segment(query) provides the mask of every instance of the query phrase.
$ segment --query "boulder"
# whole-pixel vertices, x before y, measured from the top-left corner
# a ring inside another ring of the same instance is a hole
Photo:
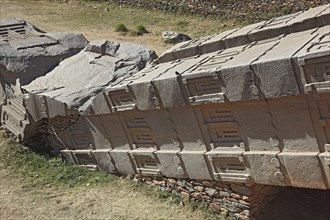
[[[176,43],[187,41],[192,39],[187,35],[179,33],[178,33],[171,31],[164,31],[166,32],[162,32],[162,37],[165,43],[177,44]]]
[[[14,84],[17,78],[20,79],[21,85],[26,85],[40,76],[44,75],[58,65],[59,62],[67,58],[76,54],[86,46],[88,42],[86,38],[82,34],[72,33],[45,33],[31,24],[23,20],[15,18],[0,19],[0,73],[3,81],[10,84]]]
[[[60,63],[57,67],[46,75],[38,78],[27,85],[23,86],[24,90],[29,93],[33,93],[34,95],[43,96],[66,104],[68,108],[83,111],[90,105],[94,97],[99,93],[103,91],[105,87],[117,84],[123,79],[136,73],[152,62],[157,56],[154,51],[139,45],[126,43],[119,43],[103,40],[96,40],[88,44],[85,49],[76,55],[69,58]]]

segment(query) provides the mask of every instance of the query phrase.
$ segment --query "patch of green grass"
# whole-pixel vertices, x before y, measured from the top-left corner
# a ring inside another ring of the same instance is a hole
[[[130,31],[129,30],[129,35],[132,36],[139,36],[143,35],[139,32],[134,30]]]
[[[280,12],[281,10],[281,14],[286,15],[291,13],[291,9],[289,7],[285,6],[286,7],[281,8]]]
[[[142,25],[138,25],[136,28],[136,30],[129,31],[129,35],[132,36],[141,36],[146,33],[149,33],[146,28]]]
[[[5,140],[4,144],[8,146],[0,156],[0,159],[2,163],[24,179],[24,183],[28,186],[34,187],[35,186],[44,186],[48,185],[55,186],[65,186],[69,187],[85,185],[98,185],[107,183],[116,179],[117,177],[101,172],[93,172],[81,167],[74,165],[62,160],[60,157],[51,157],[44,155],[40,155],[27,148],[26,148],[12,140]],[[0,138],[4,140],[4,137]]]
[[[138,25],[137,28],[137,32],[141,34],[149,33],[145,27],[146,26],[140,25]]]
[[[128,28],[122,23],[120,23],[115,26],[115,31],[118,32],[124,32],[124,33],[128,32]]]
[[[181,28],[184,28],[188,26],[189,22],[185,20],[181,20],[177,22],[176,25],[177,26]]]
[[[148,197],[159,199],[159,202],[168,202],[176,206],[186,206],[192,211],[202,212],[206,219],[221,219],[222,217],[218,213],[208,209],[206,204],[201,202],[187,201],[183,202],[181,198],[168,192],[161,191],[144,184],[138,184],[125,177],[118,177],[105,173],[97,171],[91,171],[64,161],[59,157],[53,157],[38,154],[22,145],[15,142],[11,139],[5,137],[4,133],[0,131],[0,168],[10,170],[10,175],[14,178],[21,182],[24,188],[35,188],[54,187],[63,189],[64,188],[70,188],[74,191],[83,189],[87,186],[93,186],[110,187],[127,190],[131,192],[140,193]]]

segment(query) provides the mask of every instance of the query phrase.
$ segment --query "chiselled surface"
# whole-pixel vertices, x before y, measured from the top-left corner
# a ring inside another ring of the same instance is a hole
[[[151,63],[156,56],[153,51],[140,46],[128,44],[118,44],[108,41],[92,41],[83,51],[65,60],[46,75],[28,83],[15,75],[16,87],[9,86],[4,77],[2,94],[6,95],[6,101],[2,108],[2,125],[21,139],[45,132],[56,150],[60,150],[69,161],[93,169],[98,169],[113,173],[192,180],[196,179],[250,186],[254,184],[322,189],[330,189],[330,27],[329,20],[330,8],[329,4],[320,7],[206,37],[177,45],[159,57],[158,61]],[[61,34],[45,34],[37,40],[28,37],[15,42],[16,35],[22,31],[18,27],[16,34],[8,30],[2,37],[3,46],[25,51],[42,43],[47,48],[62,41],[76,43]],[[3,77],[9,71],[15,73],[10,65],[0,65]],[[18,19],[16,23],[12,25],[22,25]]]
[[[40,122],[31,119],[25,108],[23,94],[20,86],[28,84],[35,79],[49,72],[63,60],[71,56],[76,54],[86,46],[88,42],[82,34],[68,33],[45,33],[26,21],[15,18],[0,19],[0,76],[1,80],[0,93],[1,124],[5,128],[11,131],[20,140],[26,139],[32,137],[36,132]]]
[[[260,184],[325,189],[329,188],[329,106],[330,102],[329,83],[329,65],[330,61],[329,42],[330,27],[326,18],[330,12],[329,4],[321,7],[275,19],[190,42],[187,47],[175,46],[170,53],[166,53],[155,63],[136,74],[121,78],[96,95],[77,122],[57,134],[61,143],[67,148],[64,152],[69,159],[84,166],[95,166],[113,173],[211,180],[249,184]],[[166,62],[159,62],[169,54],[173,54]],[[54,100],[65,102],[65,97],[60,96]],[[36,86],[32,83],[27,88],[36,95],[32,90]]]
[[[16,79],[19,78],[21,85],[26,85],[36,78],[45,74],[59,64],[59,62],[77,53],[85,47],[88,42],[82,34],[68,33],[45,33],[27,22],[26,21],[14,18],[16,19],[1,19],[0,24],[0,62],[1,74],[5,81],[14,85]]]

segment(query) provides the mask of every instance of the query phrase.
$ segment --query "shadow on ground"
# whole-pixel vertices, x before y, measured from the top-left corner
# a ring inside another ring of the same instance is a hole
[[[277,194],[273,200],[266,206],[256,219],[259,220],[310,220],[330,220],[330,190],[319,190],[305,189],[293,188],[289,187]]]

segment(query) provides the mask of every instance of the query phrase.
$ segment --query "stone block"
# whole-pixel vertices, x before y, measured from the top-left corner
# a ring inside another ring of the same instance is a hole
[[[291,185],[286,174],[285,169],[276,156],[279,152],[263,151],[252,151],[250,152],[243,152],[243,156],[249,165],[251,177],[255,183],[260,184],[285,186],[286,185]]]
[[[46,101],[47,105],[46,103],[48,115],[49,118],[53,118],[57,116],[68,116],[70,113],[68,109],[66,104],[64,103],[62,103],[54,99],[46,97],[44,97]]]
[[[109,97],[107,92],[102,92],[96,96],[94,100],[93,98],[92,105],[87,113],[88,114],[90,114],[101,115],[113,113],[111,111],[111,107]]]
[[[156,149],[136,149],[131,151],[130,150],[129,154],[133,161],[135,166],[136,172],[137,173],[144,176],[162,176],[162,174],[160,168],[160,163],[159,159],[155,153]]]
[[[133,164],[130,157],[128,153],[130,151],[128,150],[114,149],[109,152],[112,159],[113,159],[113,163],[118,173],[125,175],[126,174],[135,174],[135,168],[133,168]]]
[[[167,177],[174,178],[183,178],[187,176],[182,160],[179,155],[179,151],[159,150],[155,152],[155,154],[159,160],[160,164],[160,169],[161,173]]]
[[[211,180],[212,178],[210,174],[208,166],[204,157],[204,155],[205,151],[188,151],[184,150],[186,151],[182,151],[179,153],[181,157],[185,167],[187,173],[189,178],[192,179],[200,179]]]
[[[250,32],[249,33],[249,37],[255,41],[259,41],[261,40],[268,39],[282,35],[291,33],[289,26],[286,24],[289,22],[300,14],[301,12],[291,14],[271,19],[264,24],[255,29]]]
[[[299,94],[299,87],[298,83],[296,79],[299,78],[299,74],[296,75],[294,67],[292,64],[291,57],[301,49],[300,48],[316,36],[313,34],[313,30],[306,31],[288,35],[282,38],[278,43],[278,44],[271,49],[265,52],[259,59],[252,63],[252,67],[253,71],[256,75],[260,82],[261,90],[265,98],[273,98],[285,96],[293,96]]]
[[[276,127],[278,137],[280,141],[280,148],[285,152],[318,152],[320,151],[315,132],[314,133],[313,125],[307,103],[304,97],[300,96],[294,97],[288,97],[279,99],[275,99],[269,100],[270,111],[274,118],[274,124]]]
[[[246,183],[250,183],[251,179],[247,165],[247,164],[242,155],[243,151],[224,151],[212,150],[205,153],[205,155],[211,168],[214,179],[220,181],[229,182]]]
[[[92,123],[94,127],[100,127],[100,129],[98,129],[104,137],[104,148],[109,148],[126,150],[130,150],[131,148],[130,143],[125,131],[124,126],[125,128],[125,123],[124,119],[120,119],[120,118],[118,114],[109,114],[107,115],[100,115],[99,114],[97,123],[94,123],[94,120],[91,120],[92,117],[88,116],[88,120]]]
[[[174,123],[174,127],[178,136],[179,139],[183,146],[183,149],[189,151],[203,151],[203,152],[207,150],[207,148],[205,144],[204,138],[199,127],[199,124],[195,115],[194,109],[190,107],[179,107],[181,108],[176,108],[168,109],[170,115],[171,121],[175,122]]]
[[[188,94],[188,100],[191,105],[198,105],[212,103],[225,103],[225,94],[221,91],[220,78],[217,72],[212,70],[196,70],[198,71],[202,71],[189,74],[183,74],[182,81]]]
[[[330,56],[329,45],[329,38],[330,26],[325,26],[318,29],[315,33],[317,36],[311,41],[298,51],[293,58],[296,63],[296,65],[300,67],[300,74],[301,80],[303,84],[305,93],[311,93],[315,92],[320,93],[325,93],[330,91],[330,76],[328,73]]]
[[[109,139],[107,137],[107,131],[104,130],[104,126],[102,124],[101,118],[98,116],[80,116],[86,118],[85,125],[88,129],[89,133],[89,138],[90,138],[93,149],[111,149],[111,143]]]
[[[292,33],[320,27],[327,24],[328,23],[323,21],[323,19],[330,14],[330,8],[329,4],[323,6],[310,9],[301,13],[287,23]]]
[[[277,136],[277,132],[274,123],[274,119],[270,111],[268,103],[265,101],[253,101],[243,103],[239,102],[233,104],[233,112],[239,125],[239,130],[241,137],[244,142],[245,149],[251,151],[272,151],[276,152],[280,151],[280,142]]]
[[[187,96],[182,84],[182,77],[185,73],[191,69],[195,68],[197,65],[205,60],[207,56],[202,56],[200,57],[192,57],[188,59],[181,60],[171,63],[172,67],[167,69],[167,70],[158,75],[158,77],[153,79],[152,82],[155,88],[159,95],[160,101],[163,107],[166,108],[181,106],[185,106],[187,103]]]
[[[82,166],[88,167],[89,168],[96,169],[97,165],[96,165],[97,163],[91,152],[91,150],[73,150],[71,151],[75,161],[76,161],[76,163]]]
[[[95,158],[98,169],[108,173],[115,174],[117,173],[117,171],[112,161],[112,159],[109,153],[109,150],[107,149],[104,149],[100,150],[95,150],[91,151],[91,152],[94,157]]]
[[[200,126],[206,145],[208,149],[225,150],[235,151],[244,149],[244,144],[240,134],[238,122],[236,121],[235,116],[231,104],[218,104],[214,105],[202,105],[201,108],[195,108],[195,113],[198,119]]]
[[[302,152],[297,153],[293,152],[283,152],[277,155],[280,161],[285,167],[287,171],[291,186],[296,187],[308,188],[327,189],[321,166],[318,159],[318,152],[306,152],[302,153]]]
[[[76,162],[71,152],[71,150],[62,150],[60,151],[61,153],[67,161],[73,164],[77,163]]]
[[[81,117],[77,122],[71,125],[66,129],[58,134],[60,140],[67,148],[72,149],[79,149],[81,150],[94,149],[95,147],[93,143],[93,139],[89,130],[87,129],[88,123],[84,117]]]
[[[243,27],[233,32],[222,39],[223,44],[224,42],[225,48],[228,48],[240,46],[248,44],[252,42],[252,39],[248,37],[250,36],[248,34],[252,31],[262,26],[267,22],[265,21],[261,21],[263,22],[260,22]]]
[[[225,46],[223,42],[222,41],[224,38],[238,30],[238,28],[235,29],[222,32],[221,32],[215,35],[211,38],[205,41],[200,45],[201,51],[203,51],[203,54],[209,53],[225,49]]]
[[[325,152],[318,155],[320,161],[323,168],[323,173],[327,188],[328,189],[330,189],[330,150],[327,152]]]
[[[150,129],[151,136],[157,148],[161,150],[171,150],[176,151],[181,150],[182,146],[179,140],[179,136],[176,130],[175,129],[175,122],[171,117],[168,111],[161,109],[163,110],[149,111],[145,112],[145,117],[147,121],[147,125]]]

